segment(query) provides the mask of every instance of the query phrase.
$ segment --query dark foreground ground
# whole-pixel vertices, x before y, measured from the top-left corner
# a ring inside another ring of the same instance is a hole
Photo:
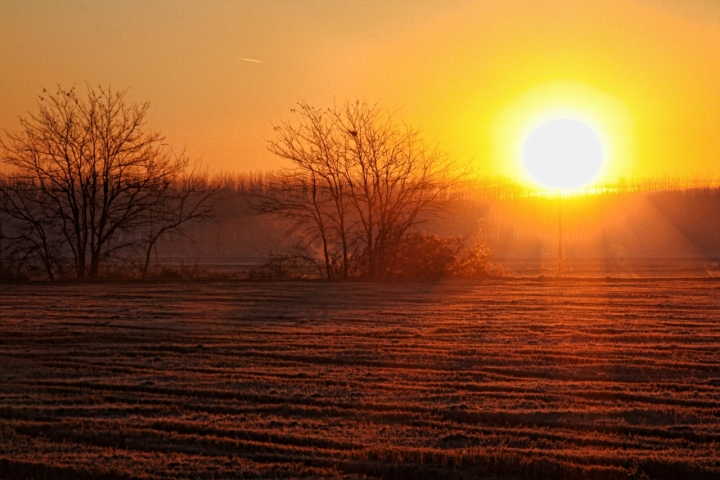
[[[0,285],[0,478],[64,478],[69,479],[319,477],[374,478],[664,478],[669,479],[720,478],[720,282],[701,280],[606,281],[515,281],[507,283],[365,284],[208,282],[149,284]]]

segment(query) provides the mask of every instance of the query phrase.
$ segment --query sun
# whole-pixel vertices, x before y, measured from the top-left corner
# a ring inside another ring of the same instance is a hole
[[[531,178],[536,182],[546,187],[557,188],[572,188],[584,186],[593,181],[600,171],[603,163],[604,151],[601,139],[598,135],[590,126],[583,122],[572,118],[557,118],[543,123],[532,131],[525,142],[523,152],[524,165]]]
[[[491,127],[491,138],[494,145],[488,168],[500,174],[541,190],[563,189],[564,194],[585,193],[600,185],[626,176],[633,166],[635,153],[635,138],[633,117],[625,105],[615,97],[584,84],[567,81],[557,81],[535,87],[518,96],[498,113]]]

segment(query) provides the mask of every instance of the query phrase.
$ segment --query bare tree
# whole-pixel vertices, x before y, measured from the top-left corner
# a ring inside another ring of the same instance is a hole
[[[353,262],[367,277],[387,276],[391,271],[400,240],[410,229],[434,215],[446,212],[451,204],[453,186],[464,174],[463,170],[434,145],[425,144],[419,132],[400,123],[377,106],[360,100],[325,109],[318,109],[300,102],[294,119],[275,126],[277,138],[269,142],[270,151],[292,162],[292,167],[284,174],[291,188],[273,189],[261,196],[258,210],[289,218],[308,231],[308,237],[320,241],[328,278],[348,276]],[[339,272],[334,272],[332,265],[340,262]],[[332,256],[336,251],[339,262]]]
[[[285,122],[274,127],[279,138],[268,143],[270,151],[293,162],[293,168],[285,174],[282,188],[263,197],[260,210],[269,213],[275,213],[291,220],[296,229],[301,229],[308,240],[318,239],[321,244],[326,278],[332,278],[339,275],[346,279],[348,275],[348,231],[352,226],[348,217],[348,199],[345,193],[346,182],[343,170],[344,154],[346,150],[342,136],[338,130],[335,113],[329,110],[318,110],[302,102],[296,111],[299,122]],[[337,238],[341,245],[341,272],[334,272],[333,244]]]
[[[410,229],[436,215],[447,213],[453,202],[452,188],[467,174],[462,166],[453,161],[435,145],[426,144],[419,131],[398,122],[389,114],[382,111],[378,106],[359,101],[345,103],[336,116],[341,131],[347,132],[347,150],[343,171],[348,186],[349,196],[358,218],[361,232],[360,238],[365,248],[367,276],[382,277],[391,272],[400,240]]]
[[[113,92],[109,89],[88,87],[87,98],[80,98],[74,88],[67,90],[60,88],[53,94],[44,90],[38,101],[38,111],[21,120],[21,132],[6,134],[7,138],[0,141],[0,160],[10,168],[10,177],[0,187],[0,210],[13,221],[12,245],[41,259],[51,280],[67,257],[77,278],[96,277],[102,263],[120,251],[136,244],[136,235],[161,215],[163,227],[150,236],[155,239],[185,222],[167,222],[174,215],[187,219],[186,210],[167,207],[177,205],[178,181],[190,163],[184,154],[175,155],[160,134],[146,130],[146,119],[149,103],[130,103],[125,100],[126,91]]]

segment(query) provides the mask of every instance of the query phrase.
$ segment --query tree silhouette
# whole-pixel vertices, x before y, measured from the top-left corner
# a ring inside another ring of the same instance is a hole
[[[109,89],[88,87],[87,98],[80,98],[74,88],[67,90],[60,88],[53,94],[44,90],[38,101],[38,111],[20,120],[22,129],[0,141],[1,160],[10,168],[10,175],[0,186],[0,210],[10,222],[4,233],[8,249],[16,255],[40,260],[49,279],[64,274],[68,262],[77,278],[96,277],[103,262],[122,250],[146,242],[152,247],[161,236],[180,229],[184,223],[203,218],[209,213],[207,183],[189,181],[185,175],[189,162],[184,154],[175,155],[159,133],[146,130],[146,119],[149,103],[130,103],[125,100],[126,91],[113,92]]]
[[[301,230],[308,243],[319,242],[327,278],[346,278],[352,270],[370,277],[383,277],[389,275],[402,238],[408,231],[431,216],[447,212],[452,202],[452,188],[464,174],[463,170],[434,145],[426,144],[418,131],[403,124],[377,106],[361,101],[349,101],[331,108],[317,109],[302,101],[294,111],[295,119],[275,125],[276,139],[269,141],[269,151],[290,161],[292,165],[284,174],[278,188],[270,189],[257,196],[256,210],[276,214],[292,220],[295,228]]]

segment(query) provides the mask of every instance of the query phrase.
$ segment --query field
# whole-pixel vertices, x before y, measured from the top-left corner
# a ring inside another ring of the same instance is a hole
[[[199,282],[0,285],[0,478],[296,478],[650,478],[720,478],[720,283],[711,279],[637,280],[537,280],[472,283],[450,282],[397,284],[293,282]]]

